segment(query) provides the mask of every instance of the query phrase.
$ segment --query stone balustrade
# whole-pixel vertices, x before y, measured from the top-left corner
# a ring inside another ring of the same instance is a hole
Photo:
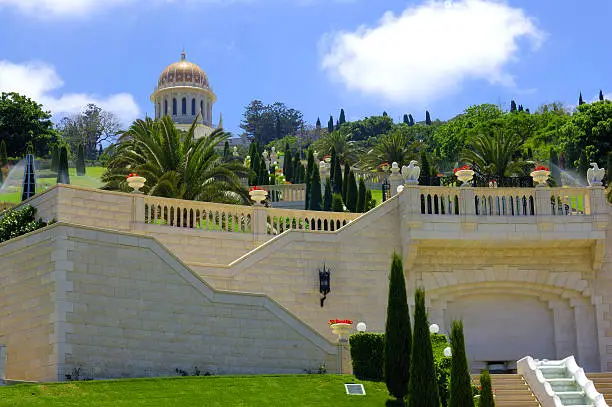
[[[502,216],[514,217],[521,216],[582,216],[594,214],[593,206],[602,206],[603,187],[522,188],[491,188],[415,186],[406,187],[407,193],[418,196],[416,200],[411,200],[411,205],[420,206],[420,213],[428,215],[440,215],[451,216],[455,215]],[[414,208],[411,212],[418,213]]]
[[[306,196],[306,184],[284,184],[280,185],[261,185],[257,187],[262,188],[268,191],[268,196],[271,202],[305,202]]]

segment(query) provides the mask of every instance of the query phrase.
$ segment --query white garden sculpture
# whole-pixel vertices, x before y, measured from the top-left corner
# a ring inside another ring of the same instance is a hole
[[[605,175],[605,168],[599,168],[597,163],[591,163],[592,168],[587,169],[587,180],[590,186],[602,186],[602,180]]]
[[[405,184],[410,185],[417,185],[420,174],[420,167],[416,165],[419,163],[413,159],[408,166],[402,166],[401,172],[405,180]]]

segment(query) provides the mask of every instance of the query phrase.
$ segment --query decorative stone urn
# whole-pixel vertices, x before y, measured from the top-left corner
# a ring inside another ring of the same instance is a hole
[[[262,203],[266,198],[268,194],[267,190],[261,189],[253,189],[249,191],[250,198],[253,200],[255,206],[262,206]]]
[[[467,187],[471,186],[468,183],[472,180],[474,175],[474,171],[470,169],[460,169],[455,172],[455,174],[458,180],[462,182],[461,188],[462,187]]]
[[[127,184],[128,182],[129,187],[133,189],[133,193],[138,194],[142,194],[143,192],[139,190],[144,187],[146,180],[144,177],[139,176],[136,174],[129,174],[131,175],[126,178]]]
[[[544,187],[547,185],[547,181],[550,175],[550,171],[547,169],[537,169],[530,173],[530,175],[533,179],[534,182],[537,183],[536,187]]]
[[[339,341],[345,340],[348,336],[349,335],[351,330],[352,324],[346,323],[333,323],[335,324],[330,324],[330,327],[332,331],[332,333],[338,336]]]

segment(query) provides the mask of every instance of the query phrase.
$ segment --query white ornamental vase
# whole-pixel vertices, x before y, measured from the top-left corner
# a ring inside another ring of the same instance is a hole
[[[352,324],[344,323],[336,323],[330,325],[331,329],[332,329],[332,333],[338,336],[340,340],[347,337],[351,330]]]
[[[468,182],[470,182],[473,178],[474,172],[475,171],[466,169],[464,170],[459,170],[455,172],[455,174],[458,180],[462,182],[461,188],[462,187],[467,187],[469,186]]]
[[[266,199],[268,193],[266,190],[260,189],[256,189],[258,190],[251,190],[249,193],[251,199],[254,202],[255,206],[261,206],[263,201]]]
[[[139,190],[144,187],[146,180],[144,177],[138,176],[131,176],[133,177],[128,177],[126,180],[129,186],[129,187],[133,189],[133,193],[138,194],[142,194],[142,191]]]
[[[537,171],[533,171],[530,175],[533,179],[533,181],[537,183],[536,187],[545,187],[547,183],[547,181],[550,175],[550,171],[544,170],[538,170]]]

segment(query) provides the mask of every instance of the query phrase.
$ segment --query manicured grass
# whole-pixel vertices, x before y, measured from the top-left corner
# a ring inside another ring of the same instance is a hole
[[[70,181],[71,185],[91,188],[100,188],[103,184],[100,179],[106,167],[86,167],[86,176],[76,176],[76,168],[69,168]],[[43,170],[38,172],[37,173],[37,191],[41,192],[56,184],[57,174],[48,170]],[[17,203],[21,201],[21,186],[12,191],[11,192],[0,193],[0,202],[8,202]],[[24,175],[20,174],[20,179]]]
[[[330,406],[338,407],[351,406],[384,406],[389,394],[384,383],[358,381],[353,376],[312,374],[308,375],[253,376],[221,376],[151,379],[132,379],[105,381],[76,382],[30,385],[29,384],[0,387],[0,406],[23,407],[45,406],[131,407],[145,406],[150,407],[196,406],[217,407],[241,407]],[[345,394],[344,383],[363,383],[367,396],[350,396]]]
[[[372,196],[372,198],[376,200],[376,205],[380,205],[382,202],[382,190],[371,190]]]

